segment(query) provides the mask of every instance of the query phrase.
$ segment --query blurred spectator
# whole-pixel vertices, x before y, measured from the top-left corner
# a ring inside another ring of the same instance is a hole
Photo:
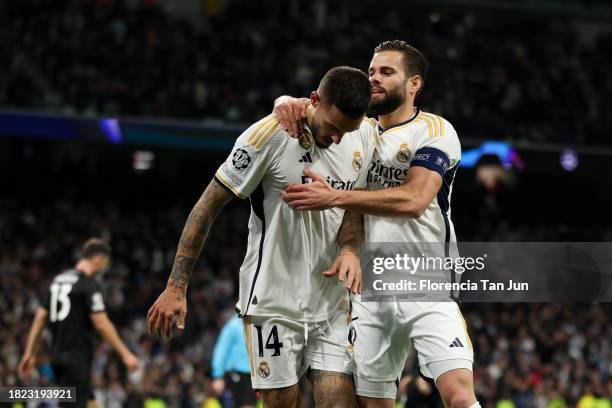
[[[398,2],[375,5],[375,13],[370,2],[292,1],[283,2],[226,0],[199,17],[197,26],[162,9],[156,2],[126,1],[24,0],[0,3],[0,105],[95,115],[138,115],[184,117],[251,122],[269,113],[274,98],[281,94],[306,95],[323,72],[334,65],[351,65],[366,68],[374,47],[383,40],[402,38],[422,49],[430,61],[430,72],[418,104],[427,110],[444,116],[464,135],[475,137],[503,137],[518,140],[611,144],[606,134],[612,123],[612,34],[576,17],[523,13],[491,8],[446,7],[436,11],[431,5]]]

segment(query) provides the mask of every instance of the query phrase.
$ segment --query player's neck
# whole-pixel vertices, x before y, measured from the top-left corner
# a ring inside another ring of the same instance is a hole
[[[413,101],[407,101],[401,105],[394,111],[388,114],[379,116],[378,120],[380,125],[383,129],[387,129],[393,126],[407,121],[411,119],[415,114],[417,110],[414,105]]]
[[[315,110],[314,106],[310,103],[309,103],[306,109],[306,123],[311,130],[312,128],[312,122],[314,117],[315,111]]]
[[[320,147],[322,146],[319,142],[317,138],[317,134],[315,133],[315,129],[312,125],[312,123],[314,119],[315,110],[314,105],[313,107],[311,103],[307,106],[306,115],[306,123],[312,134],[315,144]]]
[[[82,259],[78,261],[76,265],[76,269],[81,271],[87,276],[93,276],[95,272],[94,267],[91,262],[86,259]]]

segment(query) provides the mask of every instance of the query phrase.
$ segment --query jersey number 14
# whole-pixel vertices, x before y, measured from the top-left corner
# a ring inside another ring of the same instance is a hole
[[[279,341],[278,330],[277,326],[273,325],[271,329],[270,333],[265,344],[266,349],[274,350],[274,353],[270,356],[280,356],[280,352],[282,347],[283,347],[283,343]],[[255,327],[257,331],[258,341],[258,347],[259,357],[264,357],[264,348],[262,332],[262,326],[256,326]]]

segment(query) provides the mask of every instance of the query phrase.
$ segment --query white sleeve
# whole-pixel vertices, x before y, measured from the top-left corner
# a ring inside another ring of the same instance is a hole
[[[363,150],[363,155],[361,158],[361,167],[357,181],[355,185],[355,189],[365,189],[367,186],[367,179],[374,152],[376,147],[375,142],[377,136],[376,131],[376,125],[368,119],[366,119],[359,129],[359,132],[362,140]]]
[[[427,168],[438,173],[443,177],[447,170],[456,167],[461,158],[461,146],[456,132],[450,123],[442,118],[436,116],[430,121],[436,124],[425,128],[414,139],[415,144],[413,148],[415,152],[414,157],[411,162],[411,167],[415,166],[419,166]]]
[[[240,198],[245,199],[253,192],[267,172],[274,164],[280,150],[284,145],[288,136],[280,134],[279,130],[280,126],[274,115],[270,115],[249,127],[237,140],[229,156],[216,172],[215,179],[230,192]]]

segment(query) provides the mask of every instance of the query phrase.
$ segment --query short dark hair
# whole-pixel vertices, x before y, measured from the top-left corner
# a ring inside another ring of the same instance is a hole
[[[342,113],[355,120],[367,112],[371,98],[371,85],[367,75],[359,69],[346,66],[339,66],[331,69],[325,74],[320,83],[319,87],[319,91],[322,103],[336,106]]]
[[[98,238],[91,238],[86,241],[81,250],[82,254],[82,258],[86,258],[88,259],[93,257],[97,255],[102,255],[111,256],[111,247],[106,243],[102,240]]]
[[[428,67],[427,61],[424,55],[416,48],[401,40],[392,40],[383,42],[374,49],[374,54],[386,51],[397,51],[402,53],[406,76],[409,77],[416,75],[420,75],[424,82]]]

